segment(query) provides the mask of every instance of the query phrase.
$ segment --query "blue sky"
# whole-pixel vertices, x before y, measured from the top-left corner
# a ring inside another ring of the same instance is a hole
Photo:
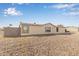
[[[25,22],[32,23],[36,22],[37,23],[48,23],[57,24],[61,24],[65,26],[79,26],[79,4],[75,3],[75,4],[70,3],[72,4],[68,3],[15,3],[17,4],[13,3],[0,3],[0,26],[8,26],[8,24],[13,24],[13,26],[18,26],[20,21]]]

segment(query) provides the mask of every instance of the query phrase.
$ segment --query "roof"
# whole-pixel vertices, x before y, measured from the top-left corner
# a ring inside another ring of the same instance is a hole
[[[57,25],[57,27],[65,28],[64,27],[64,26],[60,24],[61,25]]]
[[[66,28],[64,26],[60,24],[61,25],[57,25],[57,26],[51,23],[42,24],[32,23],[26,23],[20,22],[20,26],[21,25],[27,26],[25,25],[34,26],[41,26],[50,25],[55,27]]]
[[[25,25],[36,26],[42,26],[47,25],[51,25],[55,27],[57,27],[51,23],[42,24],[30,23],[22,23],[21,21],[20,25]]]
[[[55,27],[57,27],[51,23],[47,23],[43,25],[51,25]]]
[[[20,25],[25,25],[36,26],[42,26],[44,24],[40,24],[32,23],[20,23]]]

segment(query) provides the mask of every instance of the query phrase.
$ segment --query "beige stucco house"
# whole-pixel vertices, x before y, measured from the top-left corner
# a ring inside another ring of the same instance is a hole
[[[66,28],[65,27],[61,25],[57,25],[57,26],[50,23],[42,24],[30,23],[26,23],[20,22],[20,23],[19,27],[4,27],[4,36],[16,36],[29,35],[35,35],[44,34],[48,34],[61,33],[65,33],[66,32]]]
[[[56,26],[50,23],[43,24],[39,24],[33,23],[35,24],[26,23],[22,23],[21,21],[20,25],[21,31],[21,35],[25,35],[38,34],[47,34],[60,33],[65,33],[65,27],[61,26],[62,25]]]

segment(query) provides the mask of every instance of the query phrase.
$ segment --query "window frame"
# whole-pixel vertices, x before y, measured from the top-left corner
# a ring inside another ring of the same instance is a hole
[[[51,27],[45,27],[45,32],[51,32]]]

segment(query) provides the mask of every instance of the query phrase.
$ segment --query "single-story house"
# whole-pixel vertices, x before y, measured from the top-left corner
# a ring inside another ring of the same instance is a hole
[[[39,24],[33,23],[35,24],[26,23],[22,23],[21,21],[20,25],[21,31],[21,35],[25,35],[36,34],[46,34],[59,33],[65,33],[65,27],[61,25],[56,26],[50,23],[43,24]]]
[[[20,23],[21,33],[22,34],[39,34],[52,33],[56,32],[56,26],[52,25],[51,23],[43,24],[34,24],[24,23]]]
[[[48,34],[61,33],[65,33],[66,32],[66,28],[64,26],[60,25],[56,26],[50,23],[43,24],[39,24],[33,23],[34,24],[30,23],[26,23],[20,22],[20,23],[19,27],[4,27],[4,36],[16,36],[27,35],[31,35],[44,34]]]

